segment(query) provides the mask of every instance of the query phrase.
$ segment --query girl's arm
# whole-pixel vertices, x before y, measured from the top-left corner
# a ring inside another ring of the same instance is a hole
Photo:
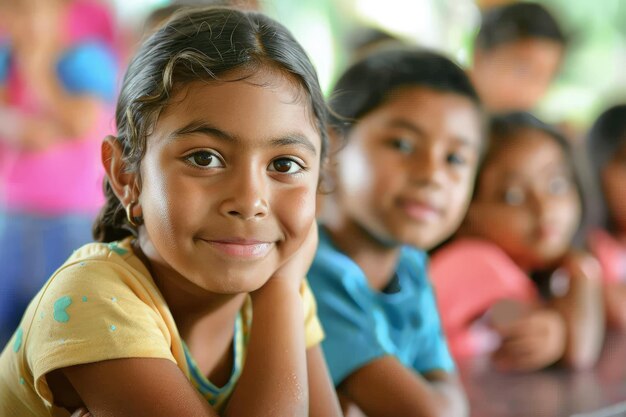
[[[329,374],[322,350],[319,345],[307,349],[307,367],[309,391],[309,417],[336,417],[342,415],[336,393],[331,380]]]
[[[554,297],[548,305],[536,308],[518,319],[506,324],[495,326],[502,338],[501,346],[492,356],[498,366],[506,370],[531,371],[543,368],[559,361],[568,367],[583,368],[593,365],[600,354],[604,333],[604,319],[599,265],[592,257],[580,254],[568,255],[563,265],[565,274],[555,274],[550,285]]]
[[[279,269],[265,285],[251,294],[253,310],[253,321],[244,369],[224,415],[229,416],[248,416],[263,417],[284,416],[303,417],[308,415],[309,403],[309,390],[307,376],[307,363],[304,324],[304,313],[300,291],[301,283],[313,259],[317,246],[317,224],[313,221],[307,237],[300,248],[284,266]]]
[[[177,415],[216,417],[218,415],[192,386],[179,368],[171,361],[164,359],[131,358],[133,359],[118,359],[63,368],[63,374],[69,381],[92,416],[141,417],[167,417]],[[55,398],[60,396],[55,391]]]
[[[298,286],[288,280],[275,277],[252,294],[253,314],[253,321],[244,369],[224,415],[229,416],[253,416],[257,417],[284,416],[306,416],[308,408],[308,392],[304,330],[304,315]]]
[[[568,256],[563,266],[570,273],[569,288],[566,294],[561,297],[556,297],[551,304],[564,316],[566,327],[566,348],[562,360],[565,365],[575,368],[586,368],[592,366],[596,361],[600,354],[604,337],[605,323],[602,287],[600,266],[594,258],[587,254],[577,253]]]
[[[348,376],[341,384],[339,388],[340,392],[362,410],[364,414],[370,417],[387,417],[391,416],[416,417],[430,417],[439,416],[462,417],[468,415],[468,408],[462,388],[455,376],[442,371],[433,371],[423,376],[404,366],[395,357],[385,356],[371,362]]]

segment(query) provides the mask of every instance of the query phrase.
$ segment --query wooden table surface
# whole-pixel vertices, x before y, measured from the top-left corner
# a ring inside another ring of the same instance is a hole
[[[581,371],[572,371],[558,368],[554,368],[527,374],[515,374],[499,372],[491,368],[487,357],[478,357],[458,361],[458,368],[470,401],[472,417],[607,417],[626,416],[626,334],[610,333],[607,337],[601,358],[593,369]]]

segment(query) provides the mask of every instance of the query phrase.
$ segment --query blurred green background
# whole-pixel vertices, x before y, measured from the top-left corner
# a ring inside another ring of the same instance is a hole
[[[316,65],[323,88],[328,91],[337,75],[348,62],[352,34],[360,27],[375,27],[419,45],[441,50],[465,66],[469,64],[473,39],[480,23],[480,9],[507,1],[481,0],[260,0],[258,4],[263,11],[285,24],[303,45]],[[566,59],[561,72],[547,96],[537,108],[537,113],[548,121],[556,123],[565,123],[575,131],[583,132],[598,114],[606,107],[617,102],[626,102],[626,0],[540,0],[558,19],[571,40]],[[121,23],[140,32],[142,19],[154,8],[170,3],[165,0],[112,0]]]

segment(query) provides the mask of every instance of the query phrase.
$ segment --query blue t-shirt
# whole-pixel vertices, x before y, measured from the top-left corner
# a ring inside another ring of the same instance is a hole
[[[319,317],[326,335],[322,345],[334,384],[338,385],[350,374],[377,358],[389,355],[395,356],[403,365],[421,374],[435,370],[454,371],[455,367],[443,335],[432,287],[426,275],[427,265],[427,255],[422,251],[409,247],[403,247],[396,270],[396,291],[392,293],[380,292],[371,288],[364,273],[354,261],[334,247],[326,230],[320,226],[320,242],[308,276],[309,282],[317,301]]]
[[[66,91],[75,95],[88,94],[93,95],[106,101],[110,101],[115,98],[118,67],[116,57],[109,47],[98,41],[89,41],[77,44],[64,51],[57,64],[57,75]],[[8,75],[10,64],[10,45],[6,43],[0,43],[0,84],[4,84]]]

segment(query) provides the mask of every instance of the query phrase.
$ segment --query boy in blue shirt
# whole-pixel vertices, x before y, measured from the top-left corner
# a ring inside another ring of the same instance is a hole
[[[327,336],[322,346],[347,416],[357,409],[369,416],[467,415],[467,406],[441,328],[433,292],[427,276],[427,250],[442,242],[454,232],[463,218],[470,198],[482,142],[481,111],[478,98],[467,77],[457,65],[436,53],[407,49],[377,52],[354,64],[338,81],[330,104],[334,120],[331,134],[335,140],[343,142],[333,161],[335,192],[328,196],[320,228],[320,244],[308,276],[318,302],[318,312]]]

